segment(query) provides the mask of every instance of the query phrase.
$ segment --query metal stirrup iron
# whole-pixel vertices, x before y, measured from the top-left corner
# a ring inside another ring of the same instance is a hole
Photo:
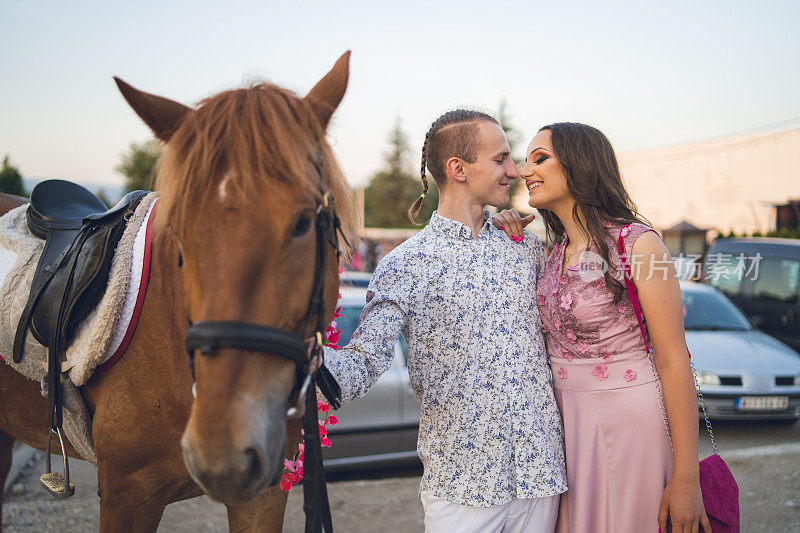
[[[41,485],[56,498],[61,499],[65,499],[73,495],[75,491],[75,485],[70,482],[68,456],[60,429],[58,427],[49,431],[46,449],[46,472],[40,476]],[[51,466],[51,444],[53,434],[56,434],[60,443],[64,466],[64,475],[57,472],[53,472]]]

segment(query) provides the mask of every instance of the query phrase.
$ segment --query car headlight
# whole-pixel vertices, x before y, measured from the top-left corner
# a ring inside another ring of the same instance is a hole
[[[712,385],[712,386],[721,384],[719,377],[715,373],[701,370],[697,370],[696,372],[699,385]],[[798,379],[796,376],[796,381]]]

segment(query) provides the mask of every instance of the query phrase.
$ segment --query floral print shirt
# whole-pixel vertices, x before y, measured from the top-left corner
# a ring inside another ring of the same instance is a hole
[[[341,386],[344,402],[363,396],[390,366],[395,343],[401,333],[409,345],[408,364],[409,378],[421,408],[417,450],[425,468],[420,489],[459,504],[480,507],[498,506],[517,498],[533,498],[559,494],[567,490],[563,444],[563,430],[552,388],[552,380],[535,299],[537,276],[544,272],[545,254],[538,237],[526,230],[522,243],[514,242],[491,224],[488,212],[477,238],[472,238],[469,226],[434,213],[429,225],[388,254],[377,267],[367,293],[367,303],[349,345],[337,351],[326,349],[326,364]]]

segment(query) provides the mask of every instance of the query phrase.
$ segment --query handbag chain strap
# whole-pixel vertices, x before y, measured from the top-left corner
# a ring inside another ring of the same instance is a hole
[[[645,326],[637,295],[637,290],[632,281],[631,268],[626,255],[622,233],[621,231],[618,240],[619,255],[624,271],[623,277],[635,312],[653,374],[655,378],[656,373],[651,346],[645,333]],[[694,365],[689,353],[689,361],[694,381],[698,401],[704,417],[706,428],[710,438],[714,454],[719,455],[719,451],[707,413],[703,395],[699,383]],[[671,448],[673,444],[664,402],[661,380],[657,379],[656,384],[659,401],[659,406]]]

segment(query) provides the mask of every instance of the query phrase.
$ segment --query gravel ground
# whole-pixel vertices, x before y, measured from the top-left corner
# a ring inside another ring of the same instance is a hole
[[[348,532],[418,532],[423,530],[422,508],[417,496],[419,480],[418,472],[412,470],[383,472],[397,477],[341,480],[328,483],[336,530]],[[71,470],[77,486],[76,495],[65,502],[55,501],[39,486],[38,477],[43,466],[43,456],[40,452],[29,464],[20,478],[7,493],[3,513],[5,530],[11,532],[72,531],[97,531],[99,521],[99,503],[93,481],[94,469],[90,464],[76,461]],[[800,532],[800,452],[781,455],[727,460],[739,484],[742,522],[742,531]],[[228,531],[224,506],[204,497],[168,505],[158,531],[171,532]],[[291,533],[303,531],[302,491],[295,488],[290,494],[284,530]]]

